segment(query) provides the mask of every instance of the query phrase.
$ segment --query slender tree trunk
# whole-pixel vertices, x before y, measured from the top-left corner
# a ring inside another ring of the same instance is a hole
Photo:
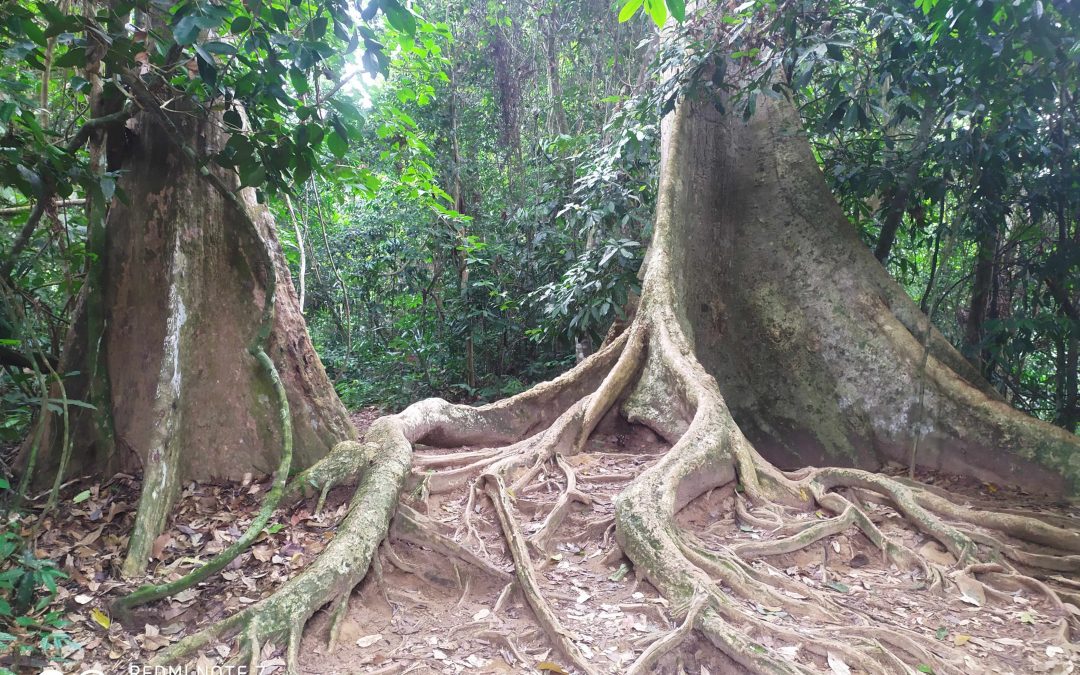
[[[562,87],[558,61],[557,26],[557,5],[552,4],[549,12],[540,18],[541,31],[544,39],[545,61],[550,97],[552,127],[555,133],[562,135],[569,133],[569,129],[564,108]]]
[[[342,310],[339,314],[339,328],[342,332],[345,342],[347,354],[352,352],[352,317],[349,290],[335,260],[328,236],[327,222],[323,212],[321,193],[313,176],[310,180],[310,185],[315,204],[315,212],[318,218],[323,241],[328,261],[342,295]]]
[[[464,194],[464,188],[461,172],[461,157],[459,139],[459,116],[457,90],[456,70],[451,62],[449,69],[450,85],[449,105],[451,156],[451,194],[456,212],[463,215],[467,212]],[[465,225],[462,224],[455,228],[458,241],[456,256],[459,290],[459,295],[467,312],[469,305],[469,274],[467,240],[468,235]],[[476,387],[475,349],[473,329],[471,325],[466,331],[465,344],[465,382],[471,389]]]
[[[305,311],[306,287],[306,275],[307,271],[306,238],[303,234],[301,225],[297,217],[290,197],[285,194],[285,199],[297,241],[297,247],[299,258],[298,302],[301,313]]]
[[[911,193],[923,163],[923,157],[935,129],[936,109],[928,103],[924,108],[917,132],[909,153],[909,162],[897,185],[895,185],[891,193],[875,251],[875,257],[882,263],[887,262],[905,212],[908,208]]]
[[[973,283],[965,329],[965,351],[969,358],[982,370],[988,361],[985,342],[984,325],[989,315],[997,260],[998,238],[998,229],[995,222],[983,222],[977,242],[977,249],[972,271]]]

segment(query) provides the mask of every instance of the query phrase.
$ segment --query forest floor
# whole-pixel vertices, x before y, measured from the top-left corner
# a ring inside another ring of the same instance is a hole
[[[353,596],[335,650],[327,650],[328,616],[323,611],[309,623],[302,645],[301,670],[311,674],[382,673],[563,673],[561,662],[518,592],[508,588],[512,566],[495,513],[482,498],[470,502],[468,488],[420,499],[412,492],[403,499],[429,518],[440,532],[492,561],[487,573],[439,552],[392,537],[380,556],[382,574],[370,574]],[[138,624],[125,627],[107,617],[108,603],[132,587],[116,581],[139,490],[134,478],[119,475],[101,485],[69,485],[61,510],[44,521],[37,554],[57,560],[69,575],[58,596],[80,648],[60,670],[78,673],[93,667],[105,673],[127,672],[170,643],[263,597],[297,573],[325,547],[345,513],[349,490],[333,490],[319,514],[312,497],[280,510],[264,537],[215,579],[138,612]],[[622,673],[646,647],[678,626],[665,601],[623,558],[613,537],[613,497],[667,449],[652,433],[642,428],[599,428],[583,453],[567,458],[589,503],[577,504],[551,540],[545,556],[534,556],[541,590],[583,652],[599,672]],[[786,575],[810,588],[826,590],[837,603],[880,618],[881,623],[917,631],[963,651],[971,673],[1071,673],[1079,663],[1057,646],[1045,597],[1021,589],[1007,597],[988,598],[980,593],[944,596],[930,593],[911,576],[883,563],[877,549],[853,528],[797,552],[757,560],[752,564],[767,575]],[[250,521],[267,486],[250,480],[227,485],[186,485],[170,529],[156,542],[151,570],[158,580],[184,573],[234,541]],[[702,494],[679,513],[678,525],[709,548],[774,537],[767,529],[737,522],[732,486]],[[1018,491],[950,476],[924,474],[921,479],[945,488],[955,497],[999,500],[1002,506],[1052,512],[1080,519],[1076,506],[1042,503]],[[708,642],[694,634],[660,662],[657,672],[698,675],[743,672]],[[544,474],[516,495],[515,506],[526,535],[537,530],[566,484],[559,471]],[[950,555],[885,506],[869,505],[884,532],[943,565],[955,564]],[[794,661],[839,675],[855,671],[838,659],[823,659],[792,645],[769,645]],[[772,606],[749,606],[763,618],[798,631],[817,628]],[[285,671],[282,652],[268,645],[261,656],[262,675]],[[226,662],[235,646],[220,643],[199,657],[203,667]],[[379,413],[368,409],[353,416],[362,431]],[[1080,578],[1057,578],[1056,582],[1080,589]],[[471,502],[471,527],[463,526]],[[417,447],[417,457],[436,450]],[[24,672],[41,673],[40,663]]]

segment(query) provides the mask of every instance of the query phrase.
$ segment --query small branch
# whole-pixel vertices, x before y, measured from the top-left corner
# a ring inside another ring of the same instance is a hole
[[[10,348],[5,346],[0,346],[0,365],[31,369],[36,365],[41,368],[51,367],[57,369],[59,360],[55,355],[47,354],[36,355],[33,359],[29,358],[19,351]]]
[[[0,217],[6,217],[15,215],[29,211],[33,209],[36,204],[25,204],[23,205],[0,208]],[[87,200],[83,198],[60,200],[53,203],[54,208],[66,208],[85,205]]]

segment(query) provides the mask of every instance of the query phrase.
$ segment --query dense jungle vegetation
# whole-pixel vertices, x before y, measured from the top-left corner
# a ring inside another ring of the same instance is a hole
[[[786,99],[795,104],[821,172],[865,245],[947,339],[1008,405],[1074,434],[1080,430],[1080,8],[1070,0],[756,1],[702,4],[719,17],[713,24],[689,21],[683,0],[525,0],[474,2],[447,0],[7,0],[0,8],[0,325],[0,496],[10,515],[0,534],[0,625],[0,648],[52,656],[70,646],[61,612],[50,606],[65,563],[35,556],[29,544],[41,533],[19,521],[28,497],[41,493],[45,511],[90,498],[88,490],[62,497],[70,448],[83,432],[68,417],[87,410],[110,443],[105,402],[127,394],[97,387],[101,337],[125,316],[104,270],[111,215],[146,200],[124,189],[132,173],[121,160],[143,143],[135,112],[182,120],[211,119],[228,141],[176,146],[206,174],[225,172],[269,210],[291,279],[301,314],[335,391],[349,411],[371,406],[389,414],[430,396],[478,405],[518,394],[575,366],[609,342],[635,315],[660,195],[661,120],[686,100],[706,100],[721,114],[751,121],[761,107]],[[62,433],[63,450],[41,460],[50,474],[34,476],[37,448]],[[235,268],[272,278],[254,257],[237,254]],[[273,494],[279,500],[287,477],[303,469],[284,461]],[[228,325],[231,309],[223,303],[218,320]]]

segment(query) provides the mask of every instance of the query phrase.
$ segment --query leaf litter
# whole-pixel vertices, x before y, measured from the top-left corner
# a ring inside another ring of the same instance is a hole
[[[32,510],[20,525],[25,529],[41,526],[34,555],[56,559],[69,578],[59,585],[56,604],[64,609],[72,637],[82,646],[60,667],[122,672],[197,629],[266,596],[318,556],[347,510],[348,489],[333,490],[317,515],[314,496],[279,510],[256,544],[214,578],[136,613],[142,624],[124,627],[107,615],[109,602],[140,584],[117,581],[139,493],[136,478],[121,474],[102,484],[68,486],[61,509],[41,520]],[[316,616],[304,635],[302,672],[331,675],[366,671],[464,673],[567,672],[516,589],[427,548],[392,539],[380,576],[371,573],[352,598],[334,651],[327,650],[328,616]],[[981,584],[958,572],[950,576],[958,591],[945,596],[932,594],[907,574],[885,564],[871,543],[853,528],[803,550],[753,561],[753,568],[763,575],[779,575],[810,588],[830,587],[834,601],[962,649],[973,673],[1071,673],[1077,657],[1052,643],[1059,613],[1027,588],[1018,588],[1006,598],[988,598]],[[621,673],[653,642],[679,625],[666,602],[620,553],[611,531],[612,499],[664,449],[658,442],[612,434],[590,441],[588,452],[567,459],[593,496],[591,504],[577,504],[551,542],[546,556],[534,555],[540,584],[579,649],[600,672]],[[239,537],[256,512],[268,482],[248,477],[236,483],[185,485],[169,529],[153,543],[151,574],[154,582],[177,578]],[[734,516],[734,491],[731,486],[703,494],[678,513],[678,525],[707,547],[776,538],[770,531],[741,525]],[[434,520],[442,532],[475,552],[483,549],[508,573],[512,566],[491,509],[474,509],[475,536],[471,542],[459,531],[469,495],[465,488],[412,504]],[[801,666],[838,675],[860,672],[834,653],[821,656],[808,647],[824,627],[789,615],[778,607],[756,603],[750,609],[806,637],[802,642],[765,645]],[[658,672],[740,673],[745,671],[693,632],[681,647],[659,661]],[[517,496],[516,507],[527,531],[537,531],[561,487],[556,473]],[[1046,509],[1023,494],[996,486],[993,491],[962,478],[929,474],[920,478],[985,501],[989,496],[1006,506]],[[922,553],[931,543],[885,506],[869,505],[884,532]],[[234,644],[210,646],[194,665],[207,669],[233,657]],[[265,675],[285,671],[281,650],[266,644],[259,660]],[[1046,581],[1079,590],[1080,579],[1066,572]],[[1064,505],[1053,512],[1077,517]],[[1074,622],[1080,609],[1066,604]],[[791,598],[807,597],[785,589]]]

